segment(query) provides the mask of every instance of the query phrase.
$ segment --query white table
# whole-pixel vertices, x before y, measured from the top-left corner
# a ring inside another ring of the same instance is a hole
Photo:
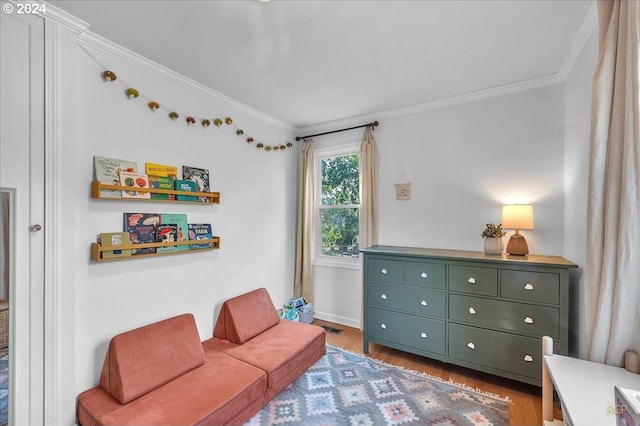
[[[562,411],[565,424],[577,426],[597,426],[616,425],[614,386],[632,389],[640,391],[640,374],[635,374],[621,368],[554,354],[546,348],[553,348],[553,343],[550,337],[543,337],[543,344],[543,421],[546,423],[553,420],[553,388],[558,393],[562,406]]]

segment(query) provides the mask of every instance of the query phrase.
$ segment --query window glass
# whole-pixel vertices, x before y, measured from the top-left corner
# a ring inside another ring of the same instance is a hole
[[[355,154],[322,158],[320,162],[321,174],[320,224],[321,236],[321,252],[322,256],[343,257],[358,257],[360,196],[359,195],[359,156]]]

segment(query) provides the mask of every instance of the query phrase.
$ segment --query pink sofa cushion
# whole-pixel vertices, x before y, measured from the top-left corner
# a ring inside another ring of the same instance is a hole
[[[157,426],[242,424],[262,408],[266,402],[266,374],[257,368],[246,364],[222,353],[218,352],[206,354],[207,362],[202,366],[188,372],[147,394],[127,404],[121,404],[116,401],[99,386],[84,392],[78,396],[78,420],[83,426],[102,425],[106,426],[151,425]]]
[[[214,330],[214,336],[238,344],[242,344],[279,323],[280,319],[277,313],[274,305],[265,287],[255,290],[227,300],[223,304],[217,321]]]
[[[192,314],[184,314],[119,334],[111,339],[103,367],[100,382],[101,387],[121,403],[125,404],[200,366],[204,364],[204,355],[198,331]]]
[[[269,400],[292,382],[304,371],[324,355],[326,351],[325,338],[325,332],[320,326],[283,320],[278,324],[248,342],[241,345],[230,344],[214,337],[203,342],[205,354],[212,350],[221,351],[248,364],[256,366],[267,373],[269,393]]]

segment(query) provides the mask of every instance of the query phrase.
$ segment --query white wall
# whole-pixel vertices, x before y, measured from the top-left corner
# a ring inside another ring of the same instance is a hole
[[[597,59],[597,31],[594,31],[567,77],[565,81],[565,215],[565,256],[579,265],[580,269],[572,274],[571,301],[570,311],[572,323],[578,325],[570,330],[573,355],[584,356],[586,334],[584,312],[584,279],[583,272],[586,262],[586,227],[590,132],[591,94],[591,82]]]
[[[266,152],[248,144],[229,127],[204,129],[198,124],[189,128],[182,119],[174,122],[163,112],[151,113],[143,99],[128,100],[119,84],[105,82],[101,77],[102,68],[80,47],[73,35],[61,28],[57,45],[59,68],[55,85],[60,88],[56,168],[60,171],[54,188],[57,192],[56,219],[61,239],[58,268],[59,284],[61,288],[59,342],[72,342],[61,362],[71,369],[59,380],[62,392],[59,419],[70,425],[75,415],[75,395],[97,384],[109,339],[120,332],[185,312],[193,312],[202,339],[210,338],[220,305],[225,299],[262,286],[268,289],[275,303],[279,304],[293,295],[296,177],[297,149]],[[89,34],[80,37],[104,46],[86,48],[104,65],[141,92],[180,111],[206,117],[229,116],[249,134],[266,144],[287,142],[292,139],[293,129],[221,97],[135,55]],[[99,200],[89,198],[94,155],[137,161],[141,170],[145,161],[210,168],[212,190],[221,192],[220,205],[197,205]],[[122,227],[122,214],[127,211],[188,213],[190,222],[212,222],[215,235],[221,236],[221,250],[144,259],[97,263],[90,260],[90,244],[100,232],[120,231]]]
[[[501,206],[506,203],[530,203],[534,205],[535,230],[524,230],[531,254],[564,255],[564,135],[563,84],[547,86],[401,116],[382,118],[374,133],[380,156],[379,185],[379,244],[391,245],[474,250],[482,250],[481,232],[487,222],[501,222]],[[317,317],[328,319],[343,319],[342,323],[357,326],[360,321],[360,271],[316,265],[314,276],[315,280]],[[359,130],[348,136],[342,134],[319,137],[316,141],[320,146],[341,144],[362,136]],[[395,201],[395,184],[403,174],[411,183],[411,200]],[[505,242],[514,231],[509,230]]]

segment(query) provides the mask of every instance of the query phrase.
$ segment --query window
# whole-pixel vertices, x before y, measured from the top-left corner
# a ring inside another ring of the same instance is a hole
[[[359,155],[353,150],[348,153],[328,153],[317,157],[316,168],[319,181],[318,200],[319,232],[320,255],[335,258],[359,258],[359,217],[360,209],[359,178]]]

